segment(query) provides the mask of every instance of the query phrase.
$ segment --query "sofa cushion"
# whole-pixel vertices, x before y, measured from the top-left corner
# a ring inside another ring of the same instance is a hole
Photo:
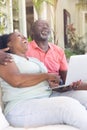
[[[80,130],[71,126],[65,125],[52,125],[40,127],[34,128],[28,128],[30,129],[26,128],[17,128],[10,126],[9,125],[2,112],[1,107],[0,108],[0,130],[26,130],[24,129],[29,130],[45,130],[43,129],[48,130]],[[0,89],[0,105],[2,105],[1,96],[1,86]]]
[[[1,105],[1,86],[0,88],[0,107]]]
[[[4,107],[2,100],[2,92],[1,94],[2,90],[1,85],[0,83],[0,106],[2,107],[2,111],[3,111],[3,107]]]
[[[71,126],[65,125],[49,125],[47,126],[40,127],[34,128],[19,128],[9,127],[3,130],[80,130]]]
[[[5,117],[2,112],[1,105],[0,108],[0,130],[4,130],[3,129],[8,127],[9,125],[9,124],[5,118]]]

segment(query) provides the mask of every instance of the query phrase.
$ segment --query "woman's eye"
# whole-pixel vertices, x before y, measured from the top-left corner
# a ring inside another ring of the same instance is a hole
[[[17,36],[20,37],[20,35]]]
[[[21,36],[20,35],[17,36],[20,40]]]

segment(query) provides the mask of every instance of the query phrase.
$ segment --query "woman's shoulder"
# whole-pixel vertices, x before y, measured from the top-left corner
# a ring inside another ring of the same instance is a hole
[[[45,72],[43,71],[47,72],[47,69],[43,62],[42,62],[38,59],[33,57],[29,57],[29,59],[30,61],[35,63],[38,64],[41,69],[42,72]]]
[[[17,54],[11,54],[12,57],[14,62],[16,63],[25,62],[26,60],[24,57],[16,55]]]
[[[29,61],[34,62],[41,65],[43,65],[45,64],[38,59],[33,57],[29,57]]]
[[[42,62],[40,60],[34,57],[28,57],[30,61]]]

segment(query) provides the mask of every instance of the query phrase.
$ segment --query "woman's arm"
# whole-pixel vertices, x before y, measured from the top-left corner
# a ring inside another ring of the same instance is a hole
[[[68,86],[55,89],[55,91],[62,92],[64,92],[72,90],[87,90],[87,82],[83,82],[80,80],[76,82],[74,82],[70,85]]]
[[[73,82],[71,86],[73,90],[87,90],[87,82],[83,82],[80,80],[76,82]]]
[[[6,66],[0,65],[0,77],[3,78],[6,82],[10,84],[14,87],[21,87],[19,86],[24,87],[26,86],[27,87],[35,85],[45,80],[56,81],[56,83],[59,79],[59,77],[55,74],[44,73],[36,74],[25,74],[27,73],[23,74],[25,73],[20,73],[15,63],[13,61],[12,63],[8,63]]]
[[[65,89],[66,91],[73,90],[87,90],[87,82],[83,82],[80,80],[76,82],[74,82],[70,85],[64,88],[67,88]]]

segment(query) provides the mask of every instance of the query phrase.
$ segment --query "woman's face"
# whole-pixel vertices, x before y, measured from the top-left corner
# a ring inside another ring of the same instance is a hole
[[[28,48],[28,43],[27,38],[22,35],[21,33],[17,32],[13,33],[10,35],[10,42],[8,43],[8,47],[9,47],[11,52],[15,54],[18,52],[21,53],[26,53],[26,52]]]

